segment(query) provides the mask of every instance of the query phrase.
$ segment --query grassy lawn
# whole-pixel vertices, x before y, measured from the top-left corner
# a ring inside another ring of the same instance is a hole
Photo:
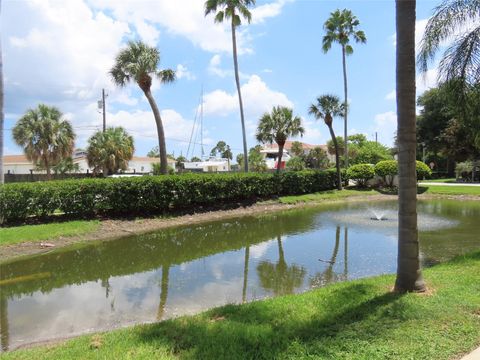
[[[419,188],[419,193],[425,192],[431,194],[459,195],[475,195],[480,196],[480,186],[449,186],[435,185],[423,186],[422,187],[420,183]]]
[[[442,178],[441,179],[437,179],[423,180],[418,181],[421,182],[432,182],[449,183],[456,183],[456,178]]]
[[[480,251],[425,270],[424,275],[430,290],[427,294],[400,295],[389,292],[395,279],[391,275],[335,284],[299,295],[292,295],[241,305],[230,305],[214,309],[195,316],[178,318],[155,324],[143,325],[92,335],[87,335],[58,344],[1,354],[3,359],[217,359],[370,359],[454,359],[480,345]]]
[[[94,231],[99,227],[100,223],[98,220],[93,220],[89,221],[72,221],[35,225],[24,225],[12,227],[0,228],[0,246],[8,245],[30,241],[36,242],[55,239],[61,236],[70,236],[79,235]]]
[[[354,196],[371,195],[379,194],[375,191],[370,189],[359,190],[355,189],[345,189],[341,191],[335,190],[331,190],[310,194],[287,196],[280,197],[279,200],[281,203],[290,204],[295,204],[301,202],[314,202],[326,200],[334,200],[341,199]]]

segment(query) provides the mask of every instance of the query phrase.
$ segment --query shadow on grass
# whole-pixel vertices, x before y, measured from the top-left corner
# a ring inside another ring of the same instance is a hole
[[[304,301],[291,303],[289,297],[281,298],[274,302],[270,301],[257,302],[241,306],[231,305],[212,310],[200,317],[179,319],[175,321],[169,321],[145,327],[139,331],[140,341],[166,346],[176,353],[181,353],[188,358],[203,359],[227,358],[232,359],[270,359],[294,353],[297,348],[301,349],[301,353],[323,357],[334,357],[335,352],[340,350],[347,338],[366,341],[374,337],[380,337],[405,319],[406,313],[403,302],[398,301],[402,295],[389,292],[379,295],[375,295],[374,285],[358,284],[348,284],[332,291],[322,298],[310,293],[305,295]]]

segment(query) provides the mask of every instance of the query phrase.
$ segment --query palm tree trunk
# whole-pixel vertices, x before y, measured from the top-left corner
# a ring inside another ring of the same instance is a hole
[[[397,276],[394,290],[400,292],[413,291],[425,291],[425,286],[420,268],[416,205],[417,201],[416,158],[416,115],[415,108],[416,104],[415,73],[415,26],[416,16],[415,12],[416,0],[396,0],[396,32],[397,36],[396,77],[397,106],[398,126],[397,130],[398,142],[398,166],[399,180],[398,245]]]
[[[234,20],[235,14],[232,14],[232,19],[231,26],[232,36],[233,52],[234,68],[236,84],[239,101],[240,112],[241,120],[242,131],[244,156],[244,171],[248,173],[248,159],[247,146],[245,126],[243,106],[240,84],[239,75],[237,54],[236,37],[236,33],[235,29]]]
[[[4,95],[3,72],[3,60],[2,55],[1,38],[0,41],[0,184],[4,184],[4,168],[3,163],[4,131]],[[1,2],[0,5],[1,7]]]
[[[342,56],[343,66],[344,88],[344,106],[345,110],[344,119],[344,144],[345,152],[345,168],[348,168],[349,164],[348,151],[348,133],[347,128],[348,122],[347,117],[348,119],[348,94],[347,77],[346,60],[346,56],[345,45],[342,45]]]
[[[163,125],[159,111],[154,98],[153,97],[149,88],[146,92],[145,90],[144,93],[147,98],[153,112],[157,128],[158,141],[159,145],[160,161],[160,174],[167,174],[168,170],[167,165],[167,154],[165,141],[165,137]]]
[[[282,242],[281,236],[277,236],[277,240],[279,256],[279,263],[284,264],[286,264],[285,259],[285,257]]]
[[[347,280],[348,276],[348,227],[345,227],[344,230],[344,280]]]
[[[159,306],[157,312],[157,320],[161,320],[163,318],[165,310],[165,306],[167,301],[168,294],[169,278],[169,273],[170,265],[168,264],[164,264],[162,268],[161,289]]]
[[[277,143],[279,147],[278,156],[277,169],[277,173],[280,173],[281,167],[281,163],[283,155],[284,144],[285,144],[284,142],[280,142],[278,143]]]
[[[336,167],[337,177],[337,188],[338,190],[342,190],[342,183],[340,167],[339,153],[337,140],[334,133],[333,127],[330,125],[328,126],[330,133],[331,137],[334,144],[335,152]]]
[[[247,291],[248,281],[249,261],[249,246],[246,246],[245,249],[244,268],[244,279],[242,293],[242,303],[245,303],[247,299]]]
[[[44,158],[44,162],[47,176],[47,180],[51,180],[51,172],[50,165],[48,160],[48,156],[45,156]]]
[[[6,296],[0,295],[0,331],[1,329],[0,342],[2,351],[8,351],[9,347],[9,334],[8,311],[8,300]]]

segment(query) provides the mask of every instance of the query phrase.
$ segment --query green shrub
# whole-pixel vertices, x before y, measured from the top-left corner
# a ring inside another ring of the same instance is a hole
[[[134,177],[126,178],[86,179],[28,183],[14,183],[3,185],[0,189],[0,216],[4,223],[23,221],[30,217],[39,217],[51,216],[57,209],[74,218],[90,217],[97,215],[111,216],[161,213],[174,209],[181,209],[239,201],[256,198],[267,198],[272,196],[309,193],[335,188],[335,172],[330,171],[310,171],[288,172],[277,174],[264,173],[210,174],[192,174]]]
[[[398,164],[396,160],[385,160],[377,163],[374,168],[374,171],[376,175],[382,178],[385,185],[391,187],[393,186],[394,176],[397,175],[398,171]]]
[[[353,165],[347,170],[348,178],[354,180],[358,186],[363,187],[367,185],[368,180],[374,178],[375,174],[373,165],[369,164],[356,164],[358,165]]]
[[[427,178],[431,176],[432,172],[428,165],[427,165],[423,162],[417,160],[416,163],[416,169],[417,179],[423,179]]]
[[[300,157],[296,156],[297,157],[293,157],[286,162],[286,167],[288,170],[295,171],[301,171],[305,169],[306,167],[305,161]]]

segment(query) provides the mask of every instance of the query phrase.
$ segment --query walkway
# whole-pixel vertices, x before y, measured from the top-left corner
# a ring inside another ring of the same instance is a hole
[[[478,348],[462,358],[460,359],[463,360],[480,360],[480,347]]]
[[[432,182],[419,182],[419,185],[436,186],[434,185],[441,186],[465,186],[480,187],[480,183],[450,183]]]

